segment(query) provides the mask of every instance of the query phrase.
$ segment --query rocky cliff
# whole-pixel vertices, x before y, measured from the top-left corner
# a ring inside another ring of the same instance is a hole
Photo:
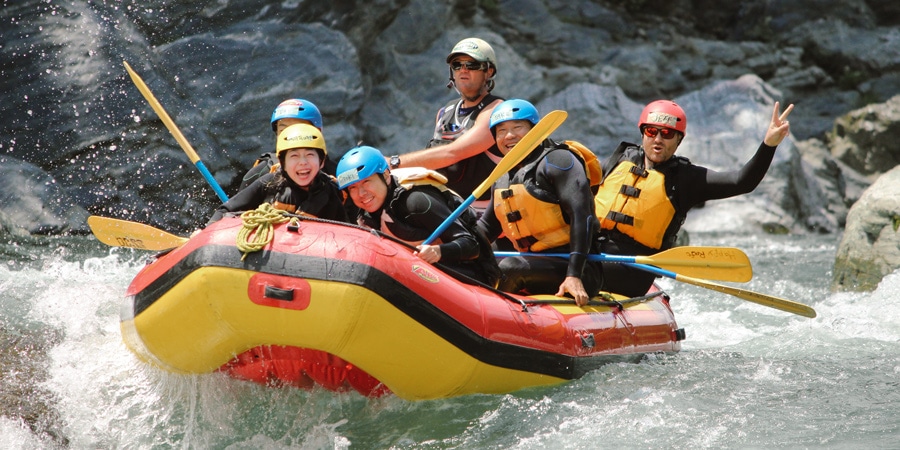
[[[274,142],[268,119],[274,106],[284,98],[301,97],[314,101],[324,112],[329,153],[336,158],[360,140],[394,154],[420,149],[428,140],[435,109],[455,95],[446,86],[448,72],[443,60],[455,41],[468,36],[483,37],[493,45],[500,61],[495,94],[529,99],[543,111],[566,109],[570,117],[553,137],[581,140],[601,156],[610,153],[620,141],[639,139],[635,124],[641,105],[656,98],[673,98],[686,108],[689,119],[688,135],[679,153],[714,169],[733,169],[747,160],[761,140],[774,100],[797,104],[791,119],[793,136],[780,147],[771,171],[759,190],[743,198],[711,203],[693,216],[688,229],[708,226],[826,232],[839,231],[860,192],[896,159],[866,160],[866,146],[853,155],[835,120],[870,104],[884,103],[900,90],[900,4],[895,2],[802,0],[797,2],[680,0],[627,2],[542,0],[433,2],[425,0],[333,1],[102,1],[61,3],[26,0],[3,3],[0,60],[0,154],[3,158],[0,227],[8,231],[39,233],[85,232],[84,216],[96,214],[141,221],[172,230],[188,230],[204,222],[218,200],[126,75],[121,61],[128,61],[151,88],[227,193],[233,193],[245,169]]]

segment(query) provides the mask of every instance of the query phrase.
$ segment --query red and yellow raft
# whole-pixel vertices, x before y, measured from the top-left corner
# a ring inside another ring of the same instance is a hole
[[[139,272],[127,290],[120,323],[125,343],[140,359],[172,372],[194,374],[222,371],[235,377],[263,383],[318,386],[337,391],[354,390],[371,397],[391,392],[405,399],[431,399],[478,393],[502,393],[575,379],[606,363],[639,360],[645,353],[678,352],[684,333],[677,326],[666,295],[653,296],[643,301],[584,307],[498,292],[487,287],[463,283],[412,255],[408,246],[356,226],[301,219],[298,225],[275,225],[273,241],[262,250],[243,255],[236,245],[241,218],[225,218],[197,234],[180,247],[159,255]]]

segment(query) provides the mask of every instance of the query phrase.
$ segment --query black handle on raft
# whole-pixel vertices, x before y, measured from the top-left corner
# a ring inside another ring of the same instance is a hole
[[[267,285],[265,286],[264,295],[266,298],[270,298],[280,300],[289,301],[293,301],[294,297],[294,289],[285,289]]]

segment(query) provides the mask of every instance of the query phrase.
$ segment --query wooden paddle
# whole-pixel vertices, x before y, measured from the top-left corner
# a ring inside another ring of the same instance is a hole
[[[227,201],[228,197],[216,181],[187,140],[159,102],[138,74],[134,72],[127,62],[123,61],[125,67],[132,80],[138,89],[163,122],[192,162],[210,185],[223,203]]]
[[[600,262],[623,263],[635,263],[646,264],[677,272],[682,275],[724,281],[745,282],[752,279],[752,268],[748,257],[743,251],[737,248],[725,247],[684,246],[674,248],[648,256],[613,255],[604,253],[587,255],[588,260]],[[568,258],[570,254],[562,253],[526,253],[497,251],[494,255],[499,257],[522,256],[543,256]]]
[[[461,215],[472,203],[492,186],[494,182],[524,159],[535,147],[550,136],[567,117],[567,111],[555,110],[544,116],[499,162],[490,174],[455,211],[442,222],[438,227],[421,245],[426,245],[431,243],[445,231],[453,221]]]
[[[189,239],[174,235],[145,224],[122,220],[97,216],[90,216],[87,221],[90,228],[97,239],[107,245],[157,251],[178,247]]]
[[[682,275],[652,266],[648,265],[633,263],[623,263],[628,266],[653,273],[668,278],[731,295],[739,298],[765,306],[791,313],[810,318],[815,318],[817,314],[814,309],[804,304],[744,289],[726,286],[703,280]]]

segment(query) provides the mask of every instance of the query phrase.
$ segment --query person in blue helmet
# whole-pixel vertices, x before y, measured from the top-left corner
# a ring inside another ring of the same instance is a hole
[[[434,171],[422,168],[398,170],[399,176],[393,176],[381,150],[368,146],[361,146],[349,150],[339,161],[337,167],[337,181],[340,189],[344,190],[359,210],[357,221],[360,225],[375,229],[416,247],[416,254],[425,262],[441,265],[467,277],[493,286],[499,273],[489,242],[476,234],[474,211],[470,208],[451,223],[435,242],[427,245],[422,244],[455,210],[464,200],[445,186],[446,178]]]
[[[276,137],[289,126],[302,123],[314,126],[321,132],[323,128],[323,119],[320,111],[314,103],[300,98],[286,99],[274,109],[270,120],[272,129]],[[239,187],[239,191],[247,187],[255,180],[267,173],[278,171],[278,160],[276,152],[268,152],[260,156],[254,163],[253,167],[245,174]],[[334,163],[326,157],[325,162],[324,171],[330,174],[334,174]]]
[[[588,261],[598,224],[594,211],[592,184],[599,181],[599,172],[590,171],[588,161],[597,161],[588,148],[577,149],[574,144],[560,143],[547,139],[534,148],[522,161],[494,183],[491,192],[492,209],[483,214],[476,225],[492,242],[504,233],[519,252],[548,253],[567,253],[570,258],[523,256],[506,257],[500,263],[502,278],[498,288],[504,291],[528,295],[541,294],[570,295],[580,307],[586,304],[590,298],[598,293],[601,281],[599,269],[595,263]],[[490,128],[499,149],[505,156],[540,119],[537,109],[528,100],[512,99],[505,101],[496,107],[491,115]]]

